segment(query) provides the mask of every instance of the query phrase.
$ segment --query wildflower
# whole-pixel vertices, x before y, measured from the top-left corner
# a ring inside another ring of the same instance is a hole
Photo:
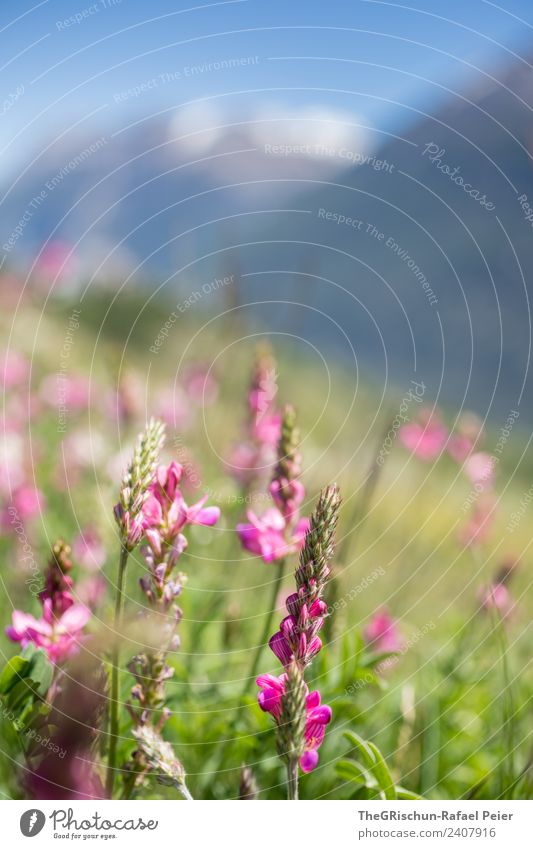
[[[134,753],[133,757],[141,761],[143,770],[146,764],[156,777],[159,784],[170,786],[175,786],[187,801],[192,799],[185,782],[185,771],[180,761],[176,758],[171,745],[162,738],[157,729],[149,725],[142,725],[135,728],[132,732],[138,743],[139,749]]]
[[[426,461],[433,460],[440,454],[446,443],[448,433],[438,414],[426,408],[420,411],[418,421],[403,425],[399,431],[399,438],[406,448],[419,458]]]
[[[6,629],[6,634],[12,641],[21,643],[22,648],[31,643],[46,651],[51,661],[58,663],[78,650],[83,629],[89,620],[91,615],[90,610],[82,604],[74,604],[59,616],[53,618],[50,612],[45,609],[45,614],[39,619],[18,610],[14,611],[12,617],[12,625]]]
[[[481,544],[486,540],[490,533],[495,517],[496,498],[493,492],[489,490],[481,493],[474,505],[471,514],[467,523],[459,529],[458,537],[461,544],[468,547]]]
[[[44,649],[53,662],[58,663],[77,652],[83,636],[83,630],[92,615],[86,605],[75,603],[72,591],[72,578],[67,574],[72,565],[69,557],[71,549],[60,540],[54,545],[45,577],[45,587],[38,595],[44,612],[39,620],[30,614],[15,609],[12,615],[12,625],[5,630],[7,635],[13,642],[20,642],[23,648],[30,643]]]
[[[494,459],[491,455],[485,452],[475,452],[468,457],[464,462],[463,468],[466,475],[473,484],[481,484],[485,487],[489,487],[493,482],[495,468]]]
[[[518,561],[513,557],[508,557],[501,565],[497,571],[491,583],[487,586],[481,587],[478,594],[478,599],[483,610],[488,611],[497,611],[502,618],[506,618],[510,613],[513,606],[512,598],[508,588],[508,586],[518,566]]]
[[[15,350],[6,350],[0,358],[0,377],[4,390],[7,390],[18,387],[26,381],[29,374],[29,364],[25,356]]]
[[[191,424],[192,418],[190,401],[185,391],[178,386],[174,386],[173,388],[160,391],[156,396],[154,402],[154,410],[158,418],[162,419],[167,425],[177,431],[182,432]]]
[[[323,490],[311,519],[299,557],[299,565],[295,572],[296,592],[291,593],[286,600],[287,615],[282,621],[278,630],[269,641],[269,646],[286,670],[279,678],[269,674],[260,676],[255,680],[259,688],[258,701],[261,709],[271,714],[276,721],[278,752],[287,764],[288,792],[291,799],[298,798],[298,764],[305,773],[315,768],[318,762],[318,749],[324,738],[326,725],[331,721],[332,713],[329,707],[321,704],[319,691],[309,693],[303,677],[305,669],[323,646],[319,634],[328,608],[322,597],[330,572],[330,564],[334,551],[334,536],[337,524],[340,499],[337,487],[331,486]]]
[[[200,501],[188,507],[179,488],[179,484],[183,474],[183,467],[174,461],[168,467],[159,466],[156,472],[154,481],[150,487],[143,508],[143,527],[145,531],[155,531],[168,538],[176,537],[187,524],[214,525],[220,517],[220,509],[216,507],[204,507],[208,497],[204,496]]]
[[[248,420],[245,439],[235,446],[227,463],[230,473],[245,490],[249,490],[266,476],[276,459],[276,446],[280,437],[281,417],[274,404],[277,392],[276,371],[275,362],[268,348],[263,347],[258,350],[253,370],[248,399]]]
[[[122,546],[128,551],[133,550],[143,535],[143,508],[145,503],[150,496],[150,490],[160,450],[164,441],[164,425],[157,420],[151,419],[145,431],[139,437],[133,456],[123,478],[119,504],[114,507],[115,518],[120,529]]]
[[[298,551],[303,543],[309,524],[309,520],[305,518],[299,519],[287,539],[287,523],[283,516],[277,508],[273,507],[269,509],[259,518],[253,510],[247,510],[248,523],[237,524],[237,532],[244,548],[254,554],[261,556],[264,561],[268,563],[282,559],[291,553]]]
[[[168,651],[179,648],[179,639],[175,631],[183,613],[175,602],[181,594],[187,576],[173,570],[187,546],[187,540],[182,532],[188,524],[213,525],[221,515],[218,507],[204,507],[206,496],[190,508],[185,502],[179,487],[184,469],[175,461],[167,466],[159,466],[143,507],[143,529],[147,544],[140,548],[148,572],[139,581],[151,611],[163,617],[163,633],[160,641],[163,647],[159,650],[143,652],[134,657],[128,667],[136,682],[130,693],[136,705],[127,704],[134,723],[133,734],[140,745],[126,766],[126,786],[132,787],[141,782],[148,771],[155,771],[158,782],[173,784],[186,798],[190,798],[185,784],[183,769],[173,754],[171,746],[161,738],[160,733],[168,715],[165,709],[165,683],[173,674],[173,670],[166,662]],[[160,711],[159,721],[155,724],[155,714]]]
[[[320,693],[316,690],[309,693],[305,683],[303,689],[305,701],[305,721],[303,725],[303,738],[300,744],[302,750],[298,758],[300,766],[303,772],[310,772],[315,768],[318,762],[318,750],[324,739],[326,727],[332,719],[332,712],[329,706],[321,704]],[[267,674],[259,676],[256,682],[260,689],[258,699],[259,705],[263,711],[270,713],[276,721],[277,725],[280,726],[283,709],[283,698],[286,693],[289,674],[285,673],[278,677]]]
[[[392,618],[386,609],[381,609],[375,613],[364,631],[364,638],[366,643],[373,651],[382,652],[397,652],[401,650],[402,643],[396,620]]]
[[[39,392],[40,397],[44,403],[52,407],[57,406],[63,406],[72,411],[79,411],[87,409],[90,399],[90,382],[82,375],[74,375],[70,376],[63,373],[59,376],[56,374],[50,374],[45,377],[40,387]]]
[[[486,611],[495,610],[504,618],[509,614],[512,606],[512,602],[510,594],[506,586],[502,583],[495,582],[486,587],[481,587],[478,596],[482,608]]]
[[[95,528],[90,526],[81,530],[79,534],[74,539],[72,545],[73,556],[80,565],[89,570],[94,571],[98,571],[104,565],[106,558],[106,551],[98,532]]]
[[[32,486],[23,484],[14,491],[12,499],[12,505],[16,510],[19,517],[23,520],[31,520],[40,514],[44,507],[45,501],[43,493],[37,488]]]
[[[247,512],[249,523],[237,525],[237,532],[245,549],[261,556],[265,562],[282,561],[288,554],[298,551],[303,543],[310,521],[305,518],[300,518],[299,510],[305,496],[305,490],[298,478],[301,473],[301,458],[298,450],[299,434],[295,425],[295,414],[292,407],[287,406],[284,411],[282,429],[278,449],[278,460],[270,487],[270,493],[275,503],[274,507],[270,508],[259,518],[252,509]]]
[[[186,394],[196,405],[204,407],[212,405],[216,401],[219,389],[217,381],[208,365],[200,363],[196,363],[186,368],[183,374],[183,383]]]
[[[477,443],[479,443],[483,436],[483,426],[481,420],[473,413],[464,413],[459,420],[457,428],[454,433],[450,436],[446,447],[449,454],[456,462],[463,463]]]
[[[101,574],[94,574],[81,581],[77,585],[77,597],[78,601],[87,606],[93,612],[104,598],[108,587],[107,582]]]

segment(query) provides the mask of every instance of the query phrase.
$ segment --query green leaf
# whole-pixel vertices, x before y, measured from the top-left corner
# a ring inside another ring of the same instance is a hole
[[[398,800],[422,800],[423,797],[396,784],[396,794]]]
[[[375,758],[371,748],[361,737],[354,732],[344,732],[344,735],[348,740],[359,752],[363,760],[364,765],[371,770],[375,763]]]
[[[17,684],[28,674],[31,666],[31,662],[21,656],[15,656],[9,660],[0,675],[0,694],[7,695],[13,688]]]
[[[394,665],[392,661],[400,656],[398,652],[375,652],[365,655],[361,662],[362,667],[375,667],[390,660],[391,661],[390,666]],[[390,664],[386,664],[387,668]]]
[[[354,761],[350,759],[340,759],[335,765],[335,770],[338,777],[345,781],[351,781],[360,784],[367,785],[370,775],[363,769]]]
[[[45,696],[52,682],[54,669],[47,656],[45,650],[39,649],[33,655],[31,663],[31,678],[36,684],[37,693],[41,696]]]
[[[371,768],[373,773],[377,780],[384,795],[386,800],[395,800],[397,797],[395,786],[388,767],[380,751],[372,742],[368,742],[368,746],[375,758],[375,763]]]

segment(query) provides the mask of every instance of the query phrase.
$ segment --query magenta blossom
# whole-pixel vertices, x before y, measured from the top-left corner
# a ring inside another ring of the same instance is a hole
[[[473,484],[482,484],[488,487],[493,482],[495,467],[495,461],[493,457],[485,451],[472,453],[464,462],[464,471],[466,475]]]
[[[13,642],[20,642],[23,648],[30,643],[46,651],[50,660],[56,663],[73,654],[77,651],[83,630],[91,615],[90,610],[82,604],[72,604],[60,616],[55,617],[51,611],[50,606],[45,606],[42,617],[37,619],[31,615],[18,610],[14,611],[12,617],[12,625],[6,628],[6,634]]]
[[[306,723],[304,735],[305,743],[305,749],[300,759],[300,766],[303,772],[307,773],[313,770],[318,764],[318,750],[324,739],[326,726],[331,721],[332,715],[331,707],[322,704],[319,691],[314,691],[306,695]],[[266,673],[258,677],[256,682],[260,689],[258,696],[258,703],[262,710],[269,713],[278,721],[280,716],[281,706],[281,699],[285,691],[287,675],[283,673],[279,678]]]
[[[29,364],[25,356],[14,350],[10,350],[5,352],[0,359],[1,379],[4,389],[10,389],[21,385],[26,380],[29,373]]]
[[[73,542],[72,547],[72,552],[75,559],[80,565],[89,570],[93,571],[97,571],[104,565],[106,558],[106,550],[96,529],[90,527],[81,530]]]
[[[272,636],[268,645],[285,668],[295,659],[304,666],[309,664],[313,658],[322,649],[322,642],[318,634],[322,627],[327,610],[327,604],[322,600],[317,598],[308,606],[303,600],[298,593],[293,593],[287,598],[286,605],[289,615],[284,618],[280,624],[280,630]]]
[[[469,547],[483,543],[489,536],[494,522],[496,501],[494,494],[491,490],[487,491],[483,490],[474,505],[470,516],[466,524],[459,529],[458,533],[458,537],[461,544]]]
[[[453,434],[449,439],[446,447],[450,457],[458,463],[463,463],[471,451],[473,446],[472,440],[466,436],[459,434]]]
[[[485,611],[489,611],[493,610],[498,612],[504,618],[508,615],[512,607],[512,603],[510,594],[506,586],[502,583],[495,582],[486,587],[482,587],[479,592],[478,598],[482,607]]]
[[[404,446],[416,456],[421,459],[427,461],[433,460],[440,454],[446,443],[448,432],[437,414],[432,414],[432,410],[421,410],[418,421],[403,425],[399,431],[399,437]]]
[[[391,617],[386,609],[382,609],[374,614],[370,622],[367,626],[364,632],[364,638],[366,643],[372,650],[382,652],[397,652],[401,650],[402,644],[396,621]]]
[[[246,511],[250,524],[237,524],[237,532],[244,548],[254,554],[261,556],[264,561],[268,563],[282,559],[289,554],[299,550],[302,546],[309,526],[309,521],[306,517],[299,519],[294,528],[290,529],[282,514],[277,508],[271,507],[260,518],[251,510]]]
[[[263,416],[256,419],[252,427],[253,435],[258,442],[268,446],[276,446],[280,438],[281,426],[281,415],[277,414]]]
[[[29,521],[35,518],[41,513],[44,506],[44,497],[41,491],[34,487],[23,484],[15,490],[13,494],[11,511],[14,509],[15,513],[6,510],[2,516],[2,525],[7,528],[13,525],[13,516],[22,521]]]
[[[217,522],[220,516],[220,509],[216,507],[204,507],[208,497],[204,496],[200,501],[191,506],[187,505],[179,488],[179,484],[183,474],[183,467],[174,461],[167,467],[162,465],[157,468],[154,482],[150,488],[150,494],[143,507],[143,526],[146,532],[151,530],[163,533],[164,536],[174,538],[188,524],[197,524],[211,526]]]

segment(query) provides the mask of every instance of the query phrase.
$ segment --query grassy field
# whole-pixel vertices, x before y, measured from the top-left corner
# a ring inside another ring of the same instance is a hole
[[[181,597],[180,649],[171,655],[174,677],[166,683],[167,704],[172,712],[164,731],[186,769],[189,790],[197,798],[237,798],[242,763],[253,768],[261,798],[284,798],[284,768],[277,756],[272,718],[259,709],[249,670],[270,606],[275,567],[242,550],[235,528],[250,505],[259,513],[269,504],[263,489],[246,499],[224,465],[246,421],[246,397],[257,344],[268,340],[277,360],[277,406],[289,402],[297,409],[306,496],[301,513],[310,515],[321,487],[336,481],[343,497],[333,575],[326,592],[331,614],[326,621],[324,647],[310,668],[307,681],[333,710],[316,770],[300,779],[302,798],[367,798],[385,792],[361,763],[361,753],[344,732],[354,732],[380,749],[396,784],[428,798],[528,798],[533,787],[531,725],[531,643],[530,519],[527,509],[512,534],[507,527],[530,488],[533,470],[525,423],[518,418],[498,456],[495,521],[485,542],[465,547],[457,538],[470,513],[472,484],[448,454],[426,463],[403,448],[396,429],[382,465],[375,463],[411,383],[378,392],[364,376],[314,354],[306,358],[283,340],[239,324],[237,318],[213,319],[194,310],[179,319],[156,354],[149,352],[171,308],[159,301],[146,306],[142,294],[115,301],[105,292],[78,302],[54,301],[45,309],[29,296],[3,326],[10,345],[31,360],[30,394],[25,382],[6,392],[5,421],[17,415],[17,431],[24,443],[24,476],[45,495],[43,510],[23,526],[35,562],[44,568],[51,543],[58,537],[70,542],[86,527],[97,528],[106,552],[102,573],[106,584],[88,628],[104,655],[109,644],[119,548],[113,514],[124,464],[147,417],[170,405],[175,417],[168,427],[164,458],[195,465],[186,500],[195,502],[205,491],[222,512],[214,528],[189,527],[189,546],[179,565],[189,578]],[[29,593],[21,540],[6,520],[2,541],[2,621],[8,626],[13,607],[37,614],[39,603]],[[139,649],[138,615],[143,601],[137,584],[143,568],[135,552],[127,570],[125,628],[120,647],[122,667]],[[24,797],[23,755],[4,709],[1,791],[7,797]],[[504,622],[480,605],[480,591],[509,557],[519,561],[509,587],[513,607]],[[402,648],[386,661],[366,644],[362,635],[375,612],[385,607],[398,624]],[[70,378],[88,378],[88,402],[67,403],[63,421],[57,400],[57,372]],[[219,390],[207,404],[192,391],[191,366],[206,368]],[[118,763],[125,763],[134,748],[127,712],[122,711]],[[487,425],[483,450],[494,453],[504,422]],[[280,674],[278,662],[265,646],[259,671]],[[176,792],[152,782],[142,793],[147,798],[172,797]],[[66,357],[64,345],[73,309],[82,308]],[[127,671],[120,676],[121,700],[127,701],[133,680]],[[17,647],[3,635],[0,646],[5,660],[17,653]],[[296,557],[288,563],[282,590],[291,591]],[[126,405],[120,417],[115,416],[117,386]],[[452,430],[458,411],[444,410],[444,421]],[[92,750],[98,772],[104,750]],[[76,565],[74,580],[83,581],[84,569]],[[406,417],[414,418],[418,406],[412,401]],[[283,617],[281,594],[274,623]],[[431,386],[423,402],[432,404]]]

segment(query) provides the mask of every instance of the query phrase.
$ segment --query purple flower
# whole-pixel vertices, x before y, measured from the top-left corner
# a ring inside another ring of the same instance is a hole
[[[173,461],[168,467],[159,466],[156,472],[155,479],[149,490],[149,495],[143,506],[142,515],[143,529],[148,530],[155,530],[161,532],[167,539],[176,536],[187,524],[214,525],[220,517],[220,509],[216,507],[204,507],[208,496],[204,496],[200,501],[191,506],[187,505],[179,488],[179,484],[183,474],[183,469],[181,465]]]
[[[321,698],[318,690],[306,694],[306,720],[304,736],[305,742],[305,748],[300,760],[300,766],[303,772],[310,772],[315,768],[318,762],[318,750],[324,739],[326,726],[331,721],[332,715],[331,707],[321,704]],[[262,710],[271,714],[277,723],[280,718],[282,697],[285,692],[287,677],[286,673],[276,677],[269,674],[258,676],[256,682],[260,689],[258,696],[258,703]]]
[[[91,615],[90,610],[82,604],[74,604],[58,617],[54,617],[49,608],[45,608],[44,615],[39,619],[16,609],[12,615],[12,625],[6,628],[6,634],[13,642],[20,642],[22,647],[32,643],[46,651],[50,660],[56,663],[75,653],[79,647],[83,629],[89,620]]]
[[[251,509],[247,513],[249,524],[237,524],[237,532],[244,548],[254,554],[261,556],[264,561],[268,563],[279,560],[301,548],[309,525],[309,520],[305,518],[299,519],[294,528],[290,530],[284,517],[277,508],[271,507],[259,518]]]
[[[402,644],[396,621],[391,617],[386,609],[382,609],[374,614],[370,622],[367,626],[364,632],[364,638],[367,644],[372,650],[382,652],[397,652],[401,650]]]

